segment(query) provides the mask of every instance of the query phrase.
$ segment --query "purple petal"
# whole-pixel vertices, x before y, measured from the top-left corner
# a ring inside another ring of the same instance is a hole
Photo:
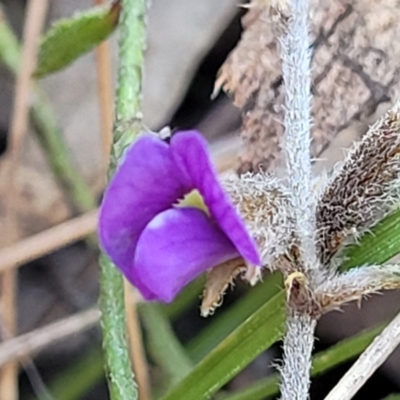
[[[127,151],[123,160],[106,191],[103,200],[100,212],[99,225],[99,235],[102,246],[114,263],[124,271],[132,265],[137,241],[141,233],[148,223],[159,213],[167,209],[188,191],[183,184],[179,173],[172,160],[168,145],[156,137],[147,135],[141,137]]]
[[[203,137],[196,131],[186,131],[177,133],[171,140],[171,151],[175,162],[185,179],[186,184],[191,186],[192,189],[197,188],[203,197],[206,204],[215,220],[236,247],[239,253],[247,260],[255,265],[261,265],[261,259],[255,242],[249,234],[242,220],[236,211],[228,196],[222,188],[218,180],[216,172],[208,155],[208,151],[207,144]]]
[[[188,207],[168,210],[160,214],[149,223],[143,232],[138,242],[134,263],[132,271],[125,273],[128,277],[142,293],[146,298],[146,293],[150,293],[159,300],[166,302],[170,302],[184,286],[203,272],[212,267],[238,256],[238,252],[224,234],[207,216],[204,212],[198,209]]]

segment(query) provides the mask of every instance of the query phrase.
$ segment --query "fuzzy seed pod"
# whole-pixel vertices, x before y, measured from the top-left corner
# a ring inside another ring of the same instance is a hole
[[[318,203],[316,212],[317,226],[317,243],[320,261],[327,266],[342,244],[348,243],[350,238],[355,239],[372,227],[395,208],[400,196],[399,180],[400,176],[400,102],[385,114],[383,118],[370,128],[363,138],[348,154],[344,162],[333,174]]]
[[[353,269],[345,273],[335,274],[328,279],[315,290],[315,298],[323,313],[339,308],[344,304],[351,301],[361,301],[363,297],[385,290],[396,289],[400,288],[400,266],[396,264],[390,264],[386,265],[380,265],[366,266]]]
[[[287,193],[287,189],[275,178],[269,175],[262,173],[254,174],[248,173],[243,175],[239,178],[233,175],[226,176],[222,183],[226,190],[229,194],[239,213],[243,218],[250,233],[255,239],[259,247],[263,266],[267,267],[271,269],[276,269],[275,262],[279,257],[289,251],[293,243],[293,218],[291,217],[290,204]]]

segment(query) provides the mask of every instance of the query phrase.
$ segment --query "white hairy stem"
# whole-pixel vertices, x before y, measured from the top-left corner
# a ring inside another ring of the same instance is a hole
[[[350,400],[368,379],[384,362],[400,343],[400,312],[376,339],[372,343],[358,359],[350,369],[328,395],[324,400]]]
[[[309,316],[304,314],[295,313],[288,316],[287,327],[287,332],[284,340],[283,349],[284,355],[283,364],[280,370],[281,374],[281,400],[305,400],[309,398],[310,375],[311,361],[311,357],[314,340],[314,333],[316,321]]]
[[[314,236],[315,228],[315,197],[313,192],[310,147],[311,137],[310,133],[311,125],[310,109],[311,105],[311,97],[310,93],[311,81],[310,66],[311,56],[308,34],[308,0],[290,0],[289,5],[289,20],[281,22],[285,25],[285,33],[281,41],[281,52],[284,86],[285,84],[285,116],[284,120],[285,132],[285,146],[288,175],[293,207],[296,219],[296,233],[301,245],[306,271],[316,267]]]

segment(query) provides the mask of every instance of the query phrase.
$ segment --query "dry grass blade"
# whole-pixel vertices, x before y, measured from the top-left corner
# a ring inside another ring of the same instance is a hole
[[[350,400],[368,379],[383,363],[390,355],[400,343],[400,312],[393,320],[365,351],[353,365],[335,387],[324,400]]]
[[[96,209],[87,213],[44,231],[20,241],[15,244],[0,250],[0,272],[12,269],[52,252],[68,244],[84,238],[95,231],[97,224],[97,219],[98,213]]]
[[[15,206],[16,200],[15,173],[20,161],[28,122],[29,104],[29,98],[31,83],[31,77],[36,65],[39,38],[43,25],[49,1],[41,0],[33,0],[27,3],[27,10],[24,28],[21,67],[17,77],[16,87],[8,146],[8,150],[2,166],[2,181],[6,183],[5,194],[5,218],[3,228],[7,235],[4,239],[6,245],[14,241],[19,237],[15,219]],[[15,299],[16,278],[14,269],[4,273],[1,279],[1,296],[0,301],[3,312],[1,318],[7,333],[14,335],[16,330],[16,310]],[[17,380],[18,370],[18,364],[12,362],[0,371],[0,398],[14,400],[18,399],[18,384]]]
[[[98,93],[100,109],[101,125],[101,130],[104,162],[105,168],[108,164],[108,160],[112,142],[113,107],[113,95],[112,72],[111,68],[110,45],[108,41],[104,41],[96,48]],[[105,4],[105,0],[94,0],[94,4],[100,5]]]
[[[143,341],[140,327],[140,323],[137,311],[138,293],[132,287],[128,281],[124,279],[124,288],[127,326],[130,348],[131,359],[138,387],[139,400],[151,400],[151,393],[148,372],[148,367],[144,350]]]
[[[97,324],[100,318],[100,311],[96,308],[89,309],[43,327],[32,331],[28,333],[8,340],[0,344],[0,366],[3,366],[10,361],[22,360],[27,357],[31,356],[42,349],[51,345],[74,334],[79,333],[92,327]]]

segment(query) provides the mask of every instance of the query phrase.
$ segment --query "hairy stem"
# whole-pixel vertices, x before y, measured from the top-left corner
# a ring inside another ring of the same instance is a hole
[[[315,268],[315,247],[314,243],[315,221],[314,203],[312,189],[312,179],[310,145],[311,138],[310,133],[311,122],[310,111],[310,87],[311,83],[309,42],[308,35],[308,0],[291,0],[290,5],[290,15],[287,21],[283,21],[285,33],[281,41],[281,52],[283,76],[285,87],[285,105],[286,109],[284,121],[286,158],[289,184],[291,191],[291,199],[296,219],[295,231],[299,240],[306,270]]]
[[[287,332],[284,341],[283,349],[284,353],[284,362],[281,368],[281,400],[304,400],[308,399],[310,382],[311,355],[314,341],[314,332],[316,324],[316,320],[307,315],[294,313],[288,317],[287,326]]]
[[[116,95],[116,118],[113,131],[113,142],[109,173],[112,177],[119,160],[127,146],[132,143],[139,131],[141,124],[141,89],[144,45],[145,41],[145,16],[147,8],[147,0],[123,0],[119,26],[120,30],[119,51],[118,87]],[[138,396],[131,368],[126,337],[126,323],[123,290],[123,280],[120,273],[106,256],[102,255],[100,259],[101,275],[101,291],[100,302],[102,313],[103,343],[109,379],[109,387],[112,400],[136,400]]]
[[[315,202],[313,194],[310,145],[311,138],[310,133],[311,124],[310,109],[310,91],[311,81],[310,64],[311,58],[308,35],[308,0],[288,0],[288,7],[289,15],[281,15],[280,23],[284,29],[284,34],[281,40],[281,53],[283,73],[283,79],[285,86],[285,105],[286,109],[284,121],[286,158],[291,201],[295,219],[294,231],[299,244],[301,262],[296,265],[295,269],[308,275],[318,267],[314,235],[315,229]],[[287,328],[283,346],[284,358],[281,370],[281,400],[307,400],[309,395],[311,356],[313,345],[316,320],[304,313],[297,312],[293,303],[289,308]]]

